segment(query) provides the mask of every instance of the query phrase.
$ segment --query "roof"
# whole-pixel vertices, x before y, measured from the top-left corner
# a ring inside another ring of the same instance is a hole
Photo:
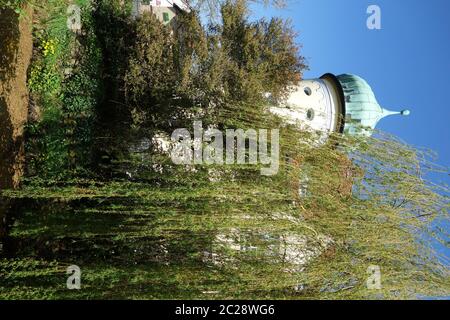
[[[370,136],[378,123],[381,119],[387,116],[397,114],[408,115],[410,111],[406,110],[398,112],[388,110],[381,107],[377,101],[374,92],[367,82],[359,76],[348,74],[344,74],[337,76],[337,78],[341,86],[345,101],[345,118],[344,133]]]

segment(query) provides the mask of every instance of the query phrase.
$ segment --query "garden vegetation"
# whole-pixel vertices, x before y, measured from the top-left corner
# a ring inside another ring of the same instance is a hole
[[[386,299],[415,298],[448,294],[450,287],[448,261],[430,243],[448,245],[448,234],[438,226],[448,220],[448,187],[426,181],[427,171],[444,171],[432,163],[432,153],[409,146],[396,138],[380,132],[369,138],[332,135],[325,144],[315,145],[312,134],[285,123],[267,110],[271,101],[285,97],[307,67],[291,25],[280,19],[250,21],[247,3],[242,0],[224,2],[220,8],[220,21],[202,25],[197,11],[179,14],[176,29],[171,29],[149,14],[135,21],[131,16],[131,1],[107,0],[76,0],[82,11],[82,32],[74,33],[66,28],[68,0],[50,0],[45,2],[11,2],[10,7],[17,11],[29,4],[34,8],[34,53],[28,82],[31,98],[26,140],[27,169],[20,188],[1,192],[2,207],[6,210],[8,234],[2,241],[0,265],[0,299],[121,298],[168,299],[192,298],[343,299],[353,298]],[[224,129],[278,128],[280,132],[280,167],[277,176],[261,176],[258,165],[174,165],[156,137],[168,137],[175,128],[190,127],[197,118],[206,126]],[[81,290],[67,290],[66,285],[66,267],[77,264],[82,270]],[[374,265],[381,269],[381,289],[367,289],[368,268]],[[308,178],[307,188],[300,192],[305,174]]]

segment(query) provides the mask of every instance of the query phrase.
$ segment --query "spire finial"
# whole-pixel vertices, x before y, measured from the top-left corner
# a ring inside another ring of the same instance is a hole
[[[401,111],[401,115],[407,116],[410,115],[410,110],[406,109],[405,109]]]
[[[401,111],[393,111],[382,108],[382,113],[381,118],[383,118],[387,116],[394,115],[399,115],[408,116],[410,113],[411,112],[407,109],[405,109]]]

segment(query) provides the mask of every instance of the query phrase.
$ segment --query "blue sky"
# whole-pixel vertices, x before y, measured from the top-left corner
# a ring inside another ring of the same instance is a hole
[[[351,73],[361,76],[370,84],[380,104],[387,109],[396,110],[409,109],[412,114],[408,117],[395,116],[382,119],[376,128],[393,134],[413,146],[432,148],[440,157],[435,161],[447,168],[447,173],[431,175],[433,180],[450,184],[450,83],[450,0],[432,0],[428,1],[410,0],[288,0],[288,6],[284,9],[265,8],[259,5],[252,6],[251,18],[256,18],[276,16],[291,20],[295,30],[299,33],[298,43],[302,45],[302,55],[306,57],[310,70],[305,73],[304,78],[314,78],[328,72],[336,74]],[[368,6],[374,4],[381,8],[381,30],[369,30],[366,26]],[[443,246],[435,246],[440,251],[450,258],[450,249]],[[448,223],[441,225],[448,229]]]

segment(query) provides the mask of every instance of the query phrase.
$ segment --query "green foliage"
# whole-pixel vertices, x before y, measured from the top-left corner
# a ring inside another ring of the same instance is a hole
[[[161,24],[153,14],[146,14],[143,18],[138,21],[136,27],[136,42],[131,52],[128,62],[128,69],[125,75],[125,93],[128,99],[126,101],[136,107],[139,111],[144,110],[149,114],[157,113],[157,116],[167,119],[169,117],[164,117],[164,111],[169,112],[171,98],[173,98],[178,84],[178,75],[175,71],[173,60],[172,45],[173,40],[168,29]]]
[[[42,293],[36,297],[81,298],[281,298],[296,299],[325,298],[329,299],[356,298],[416,298],[420,295],[442,295],[449,291],[448,271],[421,236],[433,237],[429,225],[437,219],[448,219],[449,198],[440,194],[449,190],[433,191],[422,179],[422,174],[410,172],[421,158],[407,146],[386,136],[380,150],[376,138],[367,143],[345,137],[333,137],[341,146],[351,147],[354,155],[365,155],[365,162],[354,165],[356,171],[364,169],[364,176],[356,175],[360,180],[353,180],[355,192],[351,195],[342,191],[342,167],[345,155],[332,144],[313,149],[299,142],[307,140],[309,136],[291,127],[281,129],[283,159],[278,176],[262,177],[256,167],[238,165],[197,167],[196,171],[174,165],[157,154],[138,154],[127,163],[117,164],[132,172],[134,181],[122,180],[100,182],[93,180],[67,182],[63,185],[34,181],[22,190],[3,192],[4,196],[21,203],[21,214],[16,216],[10,239],[16,244],[16,256],[21,257],[33,256],[38,252],[50,261],[57,260],[59,266],[76,262],[83,270],[83,291],[51,293],[64,283],[63,270],[51,277],[31,274],[16,282],[15,293],[27,295],[31,284]],[[308,239],[309,249],[320,248],[319,252],[300,272],[289,257],[293,252],[302,253],[302,242],[290,244],[290,238]],[[302,163],[309,163],[311,184],[308,197],[299,197],[296,186]],[[379,265],[382,271],[382,290],[376,291],[366,289],[367,269],[371,265]],[[240,127],[253,122],[266,125],[277,119],[268,120],[269,115],[252,114],[249,110],[250,117],[241,120]],[[381,161],[402,173],[393,176],[387,171],[371,171]],[[398,189],[409,190],[409,193],[397,193]],[[210,180],[212,169],[217,179]],[[157,163],[162,166],[155,169],[151,163]],[[228,115],[239,110],[233,107]],[[332,240],[324,243],[322,236]],[[53,279],[49,284],[43,279]]]
[[[248,98],[256,99],[261,92],[271,92],[275,97],[286,93],[290,85],[295,84],[300,78],[301,73],[304,68],[303,59],[298,56],[298,46],[294,43],[295,35],[292,28],[287,23],[280,19],[274,18],[269,22],[262,20],[253,23],[247,22],[247,8],[246,1],[227,1],[222,8],[222,26],[215,27],[221,32],[221,43],[231,59],[231,76],[229,82],[230,89],[238,90],[235,94],[238,100]],[[231,85],[237,79],[239,85]]]
[[[24,8],[25,5],[34,1],[22,0],[0,0],[0,10],[7,9],[14,10],[14,12],[18,14],[21,17],[23,17],[25,13]]]
[[[92,9],[88,1],[79,1],[78,4],[82,6],[82,23],[84,30],[83,35],[76,35],[67,29],[67,18],[66,13],[68,2],[61,0],[53,0],[46,6],[41,7],[37,12],[45,16],[43,25],[35,27],[38,52],[32,65],[28,83],[36,104],[40,108],[41,118],[34,123],[29,124],[27,149],[29,175],[34,175],[38,174],[53,179],[63,179],[70,175],[76,175],[84,172],[91,161],[92,135],[92,129],[99,92],[99,66],[101,62],[101,54],[98,48],[91,12]]]

